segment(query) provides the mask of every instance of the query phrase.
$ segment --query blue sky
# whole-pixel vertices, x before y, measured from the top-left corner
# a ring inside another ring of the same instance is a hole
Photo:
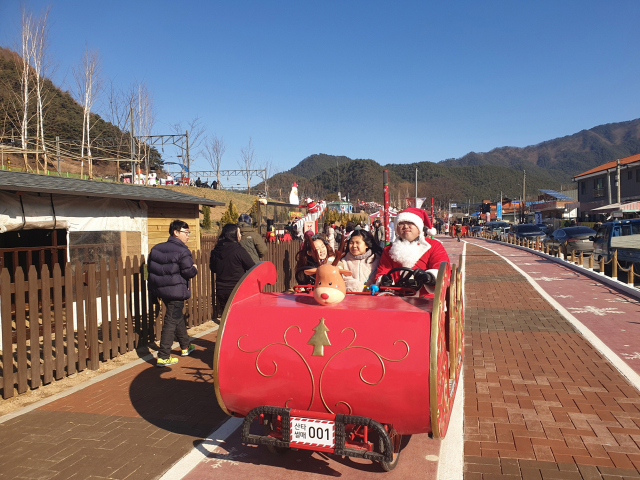
[[[636,26],[640,13],[639,1],[424,1],[322,1],[128,1],[28,0],[25,5],[35,11],[51,5],[50,51],[58,66],[54,81],[70,89],[71,67],[78,64],[86,43],[100,52],[104,77],[124,86],[144,79],[154,96],[157,117],[155,134],[171,133],[168,125],[199,116],[209,131],[225,138],[224,168],[236,168],[241,149],[252,138],[258,163],[271,158],[281,171],[291,168],[308,155],[319,153],[373,159],[382,164],[441,160],[509,145],[523,147],[599,125],[637,118],[640,104],[640,35]],[[19,35],[20,1],[0,0],[0,46],[12,46]],[[203,159],[195,167],[207,167]]]

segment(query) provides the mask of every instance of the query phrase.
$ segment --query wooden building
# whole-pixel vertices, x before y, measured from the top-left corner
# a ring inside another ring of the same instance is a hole
[[[187,245],[193,250],[200,249],[199,211],[201,206],[224,207],[224,203],[163,188],[83,180],[0,170],[0,270],[6,266],[12,273],[18,265],[26,270],[33,264],[39,267],[46,263],[51,268],[56,263],[63,265],[68,262],[94,263],[106,259],[148,254],[153,245],[166,241],[169,236],[169,225],[174,218],[188,222],[192,234]]]

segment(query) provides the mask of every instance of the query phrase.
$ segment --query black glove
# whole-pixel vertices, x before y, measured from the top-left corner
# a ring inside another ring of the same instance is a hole
[[[433,286],[436,282],[436,278],[432,273],[425,271],[421,269],[416,269],[414,272],[414,277],[418,284]]]
[[[382,287],[388,287],[393,286],[393,280],[391,276],[386,274],[384,275],[382,275],[380,281],[379,285]]]

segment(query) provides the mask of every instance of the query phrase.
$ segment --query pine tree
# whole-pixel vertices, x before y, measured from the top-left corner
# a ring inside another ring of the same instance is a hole
[[[319,324],[313,329],[315,332],[308,342],[307,344],[315,346],[312,355],[313,356],[324,356],[324,346],[330,346],[331,344],[328,337],[326,332],[330,331],[329,330],[324,323],[326,319],[321,318]]]
[[[205,205],[204,207],[203,205],[203,216],[202,225],[201,223],[202,228],[206,230],[211,229],[212,224],[211,222],[210,207]]]
[[[230,199],[228,208],[223,215],[219,223],[220,225],[220,229],[229,223],[236,224],[239,216],[236,207]]]

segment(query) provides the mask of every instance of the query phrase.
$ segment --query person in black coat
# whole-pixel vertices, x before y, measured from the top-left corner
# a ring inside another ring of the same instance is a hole
[[[216,274],[216,296],[218,305],[224,308],[233,290],[246,271],[255,265],[254,261],[246,250],[240,245],[241,236],[240,231],[236,224],[227,224],[223,228],[218,241],[211,253],[210,262],[210,266],[211,272]]]
[[[198,274],[190,250],[186,245],[190,234],[188,224],[181,220],[173,220],[169,227],[170,237],[166,242],[154,246],[150,252],[147,266],[149,291],[153,295],[161,299],[167,309],[163,325],[158,353],[157,366],[169,366],[178,363],[178,359],[170,356],[171,347],[175,336],[178,339],[183,356],[188,355],[195,349],[195,345],[190,345],[183,314],[184,301],[191,296],[189,281]]]

